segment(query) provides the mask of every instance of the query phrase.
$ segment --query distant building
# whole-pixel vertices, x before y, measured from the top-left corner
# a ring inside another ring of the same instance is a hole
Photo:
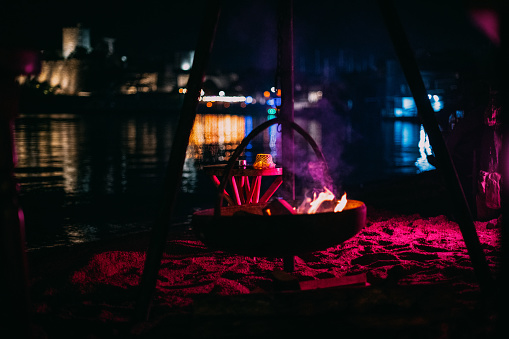
[[[90,30],[81,26],[79,23],[76,27],[67,27],[63,28],[62,51],[64,59],[66,59],[75,51],[77,47],[85,48],[87,52],[91,52]]]
[[[41,70],[36,80],[41,83],[48,82],[51,87],[60,87],[54,92],[60,94],[75,95],[81,92],[82,88],[80,81],[81,60],[73,59],[69,59],[65,60],[61,60],[43,61],[41,65]]]
[[[97,67],[97,57],[112,58],[108,60],[108,65],[115,65],[122,69],[122,84],[116,83],[114,88],[109,89],[125,95],[131,95],[139,93],[151,93],[156,92],[165,93],[178,92],[183,93],[187,84],[194,59],[195,52],[191,50],[176,52],[171,60],[164,59],[159,65],[150,64],[146,67],[139,63],[134,66],[128,67],[128,59],[126,55],[119,59],[120,65],[114,61],[114,50],[115,39],[110,37],[104,37],[92,45],[90,37],[90,30],[79,24],[75,27],[63,27],[62,32],[62,58],[57,59],[53,57],[42,61],[40,73],[34,77],[38,83],[47,83],[51,88],[51,93],[58,94],[87,96],[92,94],[99,81],[90,80],[90,73],[93,66]],[[205,93],[209,95],[217,95],[221,91],[225,91],[230,94],[239,90],[236,85],[239,79],[237,74],[215,74],[206,76],[204,86]],[[26,81],[26,77],[20,77],[19,82],[22,83]],[[94,54],[92,58],[88,57]]]
[[[69,57],[76,51],[78,47],[83,48],[88,54],[91,50],[90,30],[78,24],[76,27],[66,27],[62,29],[62,55],[64,60],[43,60],[41,64],[41,70],[36,79],[40,83],[46,82],[55,89],[54,93],[70,95],[78,95],[82,92],[83,88],[81,72],[83,67],[83,61]]]

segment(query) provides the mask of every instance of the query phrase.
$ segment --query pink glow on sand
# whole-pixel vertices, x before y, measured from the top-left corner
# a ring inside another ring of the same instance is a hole
[[[397,216],[372,212],[364,229],[355,237],[335,247],[295,257],[295,271],[291,274],[299,281],[318,280],[366,273],[369,285],[385,284],[389,281],[398,285],[448,283],[459,289],[474,290],[479,289],[461,233],[457,224],[442,216],[422,218],[418,215]],[[162,260],[155,300],[156,304],[173,309],[191,306],[195,297],[205,294],[228,295],[271,292],[275,287],[273,271],[283,270],[283,263],[281,258],[255,258],[235,255],[209,249],[199,241],[187,236],[181,239],[169,240],[168,249]],[[84,293],[100,286],[108,286],[126,290],[136,288],[141,278],[145,257],[144,252],[124,251],[109,251],[94,255],[85,266],[73,273],[71,283]],[[498,259],[500,230],[496,219],[488,222],[474,222],[489,264],[495,275],[498,269]]]

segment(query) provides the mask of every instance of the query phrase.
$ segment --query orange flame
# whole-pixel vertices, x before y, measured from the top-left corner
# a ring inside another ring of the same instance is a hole
[[[318,194],[315,193],[312,200],[308,202],[310,206],[306,213],[309,214],[315,214],[318,210],[321,204],[325,201],[332,201],[335,199],[335,195],[328,189],[324,186],[324,191]],[[347,203],[347,196],[345,192],[342,197],[337,203],[334,209],[334,212],[341,212],[345,207]]]
[[[310,203],[311,207],[309,209],[307,213],[310,214],[315,214],[318,209],[324,200],[325,201],[332,201],[335,197],[333,193],[325,187],[324,188],[325,192],[320,192],[317,198],[315,192],[313,199]]]

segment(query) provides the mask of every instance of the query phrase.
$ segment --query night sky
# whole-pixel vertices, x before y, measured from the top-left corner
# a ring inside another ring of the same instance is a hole
[[[125,55],[149,57],[172,54],[177,51],[194,49],[201,20],[205,1],[192,0],[174,1],[145,0],[139,1],[107,1],[91,0],[76,8],[73,2],[61,0],[21,0],[6,5],[0,15],[3,40],[8,44],[16,44],[41,49],[61,49],[61,29],[65,26],[74,26],[79,22],[91,29],[92,43],[102,36],[116,37],[116,51]],[[315,57],[317,52],[334,60],[340,49],[351,50],[362,54],[391,55],[392,47],[375,0],[345,1],[312,1],[294,0],[294,34],[296,66]],[[211,61],[212,66],[232,70],[251,67],[269,69],[274,67],[276,46],[277,1],[225,1],[221,16]],[[493,47],[492,43],[471,23],[463,0],[428,0],[410,1],[396,0],[395,2],[413,48],[417,51],[442,52],[450,50],[463,50],[467,53],[477,53]]]

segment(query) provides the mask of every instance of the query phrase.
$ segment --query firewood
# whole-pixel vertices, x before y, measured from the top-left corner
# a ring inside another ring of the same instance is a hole
[[[273,200],[264,208],[263,209],[263,214],[266,215],[280,215],[297,214],[297,213],[291,205],[283,199],[279,198],[274,200]]]

